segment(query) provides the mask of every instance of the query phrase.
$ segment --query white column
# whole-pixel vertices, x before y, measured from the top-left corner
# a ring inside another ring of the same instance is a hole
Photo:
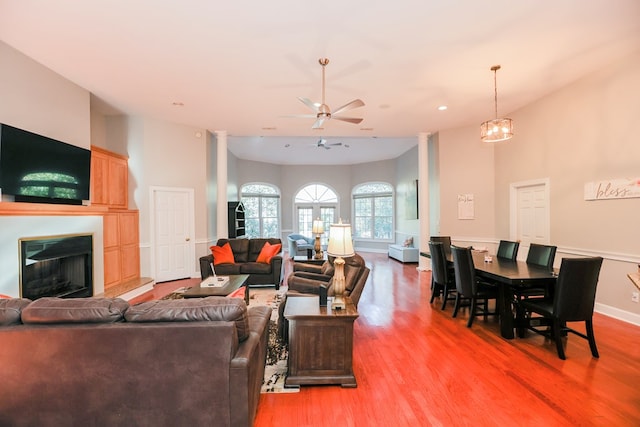
[[[228,175],[227,160],[227,132],[223,130],[215,131],[217,152],[216,159],[217,195],[216,222],[217,238],[228,237],[228,211],[227,207],[228,203],[227,190]]]
[[[419,143],[418,147],[419,163],[419,206],[420,252],[428,252],[428,241],[430,234],[429,195],[429,168],[428,141],[431,133],[425,132],[420,132],[418,136]],[[419,263],[418,270],[425,271],[431,268],[429,259],[419,256]]]

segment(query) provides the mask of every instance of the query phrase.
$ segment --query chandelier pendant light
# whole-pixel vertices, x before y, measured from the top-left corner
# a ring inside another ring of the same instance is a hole
[[[490,70],[494,72],[494,97],[495,119],[486,121],[481,124],[481,140],[484,142],[497,142],[510,139],[513,135],[513,121],[509,118],[498,118],[497,101],[497,81],[496,72],[502,67],[499,65],[493,65]]]

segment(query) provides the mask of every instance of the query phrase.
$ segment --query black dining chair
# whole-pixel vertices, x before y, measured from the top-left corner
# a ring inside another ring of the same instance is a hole
[[[438,242],[443,244],[445,254],[450,256],[451,252],[451,237],[449,236],[430,236],[430,237],[429,241],[434,242]]]
[[[592,321],[597,283],[603,259],[599,257],[590,257],[588,258],[563,258],[554,291],[553,297],[533,298],[525,299],[520,304],[526,318],[520,318],[519,322],[529,322],[527,328],[537,333],[554,339],[559,358],[565,360],[563,341],[563,336],[570,332],[588,340],[592,356],[598,359],[599,355],[595,340]],[[551,329],[541,330],[531,325],[531,321],[537,319],[530,314],[535,312],[551,322]],[[567,322],[575,322],[584,320],[586,327],[586,335],[566,326]]]
[[[476,316],[482,314],[486,321],[487,315],[498,315],[497,307],[493,312],[489,312],[488,303],[490,299],[498,300],[498,287],[487,283],[479,281],[476,275],[471,250],[470,248],[466,248],[451,246],[454,266],[456,288],[457,292],[453,314],[454,319],[456,317],[459,309],[464,306],[470,306],[469,319],[467,323],[467,327],[471,327]]]
[[[518,241],[514,242],[515,241],[500,240],[498,247],[496,257],[506,259],[514,261],[516,260],[520,243]]]
[[[552,271],[557,247],[555,246],[531,243],[529,249],[526,260],[526,264],[543,267],[550,271]],[[523,299],[535,296],[551,296],[549,287],[522,287],[514,286],[513,291],[516,305]]]
[[[449,272],[443,244],[439,242],[430,242],[428,244],[431,257],[432,283],[432,292],[430,302],[432,304],[436,296],[442,293],[442,304],[441,309],[444,310],[448,300],[454,301],[455,299],[456,289],[454,279],[454,275]]]
[[[544,245],[533,243],[530,244],[528,255],[527,254],[526,263],[540,266],[545,267],[550,270],[553,268],[554,261],[557,248],[556,246]]]

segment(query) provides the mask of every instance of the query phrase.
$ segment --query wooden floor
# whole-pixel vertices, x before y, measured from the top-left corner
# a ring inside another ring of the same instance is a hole
[[[567,360],[563,361],[557,357],[554,344],[540,336],[529,334],[523,339],[507,340],[500,338],[497,321],[479,319],[471,329],[466,328],[467,312],[462,310],[457,319],[451,318],[452,306],[441,312],[439,300],[429,305],[430,273],[416,271],[416,264],[402,264],[381,254],[362,253],[372,271],[359,304],[360,316],[355,325],[354,340],[354,369],[358,385],[356,389],[343,389],[338,386],[303,386],[298,394],[261,394],[255,426],[486,426],[640,426],[640,328],[599,314],[594,315],[594,328],[601,359],[592,358],[587,341],[570,334],[566,348]],[[157,298],[177,284],[156,285],[155,295],[140,296],[137,301]]]

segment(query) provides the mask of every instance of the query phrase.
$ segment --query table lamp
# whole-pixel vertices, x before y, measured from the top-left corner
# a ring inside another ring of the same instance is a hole
[[[324,232],[324,223],[319,218],[313,221],[312,229],[312,233],[316,235],[314,248],[315,252],[314,259],[323,259],[323,254],[321,246],[321,236]]]
[[[333,284],[334,296],[332,304],[332,309],[345,309],[344,293],[346,287],[345,285],[344,266],[345,262],[343,257],[349,257],[356,254],[353,248],[351,228],[351,224],[343,224],[341,219],[338,224],[331,224],[329,232],[329,242],[327,250],[327,255],[335,257],[334,264],[335,270],[333,278]]]

